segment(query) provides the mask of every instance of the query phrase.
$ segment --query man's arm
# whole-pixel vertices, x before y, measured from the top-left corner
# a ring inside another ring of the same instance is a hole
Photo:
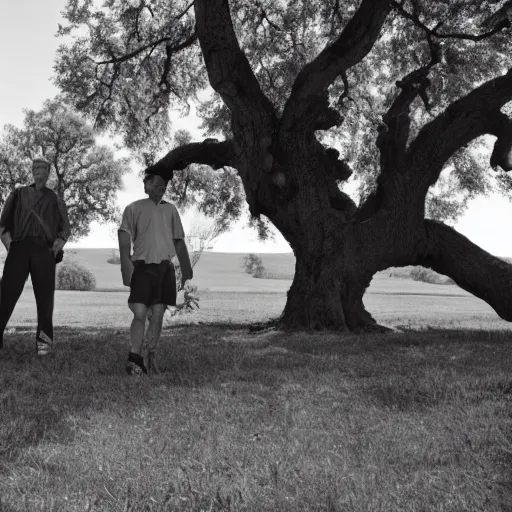
[[[185,240],[185,236],[183,227],[179,213],[174,205],[169,205],[171,208],[171,231],[173,236],[173,240],[176,252],[180,265],[181,273],[182,277],[181,282],[182,287],[184,287],[185,282],[193,277],[193,272]]]
[[[11,192],[6,201],[2,210],[0,218],[0,238],[5,247],[9,252],[11,241],[12,241],[10,229],[12,229],[12,220],[14,213],[16,190]]]
[[[182,280],[181,284],[183,288],[186,281],[193,278],[193,272],[187,248],[186,244],[184,239],[174,239],[174,243],[176,252],[180,265]]]
[[[130,286],[134,267],[131,258],[131,244],[132,240],[135,236],[135,225],[132,205],[130,204],[125,209],[122,215],[121,224],[118,231],[119,250],[120,256],[122,278],[124,286]]]
[[[53,250],[54,256],[63,248],[71,234],[69,218],[66,205],[62,198],[59,195],[57,198],[57,203],[60,216],[60,222],[59,222],[57,238],[55,240],[53,244]]]
[[[130,252],[131,248],[131,237],[129,233],[123,230],[119,229],[118,232],[119,252],[120,252],[121,269],[123,284],[126,286],[130,286],[133,269],[133,263],[131,260]]]

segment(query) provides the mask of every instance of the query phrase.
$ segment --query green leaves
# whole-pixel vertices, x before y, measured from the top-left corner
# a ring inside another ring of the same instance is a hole
[[[230,223],[239,219],[244,212],[245,197],[241,181],[236,171],[230,168],[223,168],[215,171],[206,166],[196,165],[191,165],[184,171],[176,173],[169,185],[168,198],[180,208],[186,208],[194,206],[202,213],[209,217],[215,218],[218,224],[226,228]]]
[[[188,0],[144,0],[133,2],[106,0],[101,5],[91,0],[69,0],[64,13],[68,23],[58,29],[64,43],[57,53],[56,81],[73,104],[95,121],[97,127],[110,130],[122,136],[125,144],[136,151],[145,165],[150,165],[161,151],[170,145],[170,108],[187,109],[190,101],[199,103],[197,110],[207,134],[231,135],[231,114],[217,95],[199,102],[197,94],[208,87],[203,58],[195,38],[194,8]],[[412,71],[427,64],[432,56],[426,35],[428,31],[440,45],[441,60],[430,72],[431,85],[427,92],[431,108],[428,112],[421,100],[411,104],[410,141],[419,132],[420,128],[454,101],[512,65],[510,29],[479,40],[480,36],[491,31],[510,16],[509,1],[449,0],[408,0],[397,3],[395,11],[388,17],[380,38],[369,55],[348,71],[349,95],[340,106],[338,101],[345,86],[338,79],[329,90],[331,104],[342,110],[345,120],[341,128],[330,131],[343,158],[349,160],[364,196],[374,188],[380,170],[375,138],[383,116],[399,92],[396,82]],[[312,61],[325,46],[336,39],[361,3],[357,0],[282,0],[230,0],[232,22],[240,44],[263,90],[279,114],[288,98],[295,79],[305,64]],[[226,204],[229,218],[239,215],[242,194],[238,180],[226,173],[210,177],[204,169],[192,168],[176,175],[172,198],[186,205],[189,198],[199,199],[202,211],[218,215]],[[461,194],[451,194],[450,207],[441,198],[431,207],[454,220],[457,203],[462,211],[469,198],[490,190],[489,177],[482,172],[488,164],[467,152],[454,157],[454,180],[450,190]]]
[[[197,72],[200,67],[200,56],[198,47],[195,43],[194,22],[190,11],[185,11],[188,2],[141,2],[134,4],[113,0],[105,1],[102,7],[98,7],[91,2],[70,0],[64,12],[68,25],[60,28],[58,35],[65,37],[66,42],[58,50],[56,62],[57,83],[70,99],[80,110],[93,119],[97,128],[115,130],[117,135],[121,134],[128,148],[143,150],[166,136],[170,121],[167,113],[170,107],[178,108],[186,106],[188,97],[206,85],[206,74]]]
[[[95,131],[78,113],[61,99],[57,98],[46,102],[40,111],[27,110],[25,114],[24,127],[20,129],[7,125],[0,139],[0,195],[3,201],[15,185],[28,185],[31,181],[31,159],[42,154],[51,163],[52,169],[48,185],[56,191],[64,200],[68,208],[73,240],[88,235],[92,220],[108,222],[117,218],[116,193],[122,186],[122,177],[128,164],[127,159],[116,159],[112,150],[108,147],[97,144]]]

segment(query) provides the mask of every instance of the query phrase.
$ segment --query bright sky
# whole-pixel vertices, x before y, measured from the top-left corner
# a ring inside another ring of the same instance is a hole
[[[2,2],[0,21],[0,60],[2,71],[0,83],[0,128],[9,123],[21,126],[24,108],[39,109],[43,101],[54,96],[58,91],[52,83],[54,53],[58,45],[55,35],[66,0],[17,0],[10,2]],[[512,202],[498,196],[473,200],[467,213],[455,227],[459,231],[485,250],[500,256],[512,256],[512,237],[510,231],[512,220]],[[283,252],[291,250],[285,240],[277,232],[275,242],[259,243],[255,234],[241,223],[230,232],[219,238],[212,248],[217,251],[232,252]],[[77,247],[115,247],[117,242],[112,235],[112,226],[93,224],[91,235],[73,245]],[[136,168],[124,178],[124,191],[118,193],[118,204],[122,209],[130,202],[145,196]],[[180,120],[179,125],[194,130],[194,119]]]

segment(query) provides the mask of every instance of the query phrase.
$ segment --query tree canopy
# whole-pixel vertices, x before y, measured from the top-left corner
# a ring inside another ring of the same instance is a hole
[[[3,201],[16,186],[29,184],[31,180],[31,159],[42,155],[52,164],[49,185],[66,201],[70,220],[72,239],[78,239],[87,235],[92,221],[108,222],[117,218],[116,193],[122,186],[122,177],[128,164],[127,159],[116,159],[112,149],[97,142],[97,137],[90,123],[86,122],[74,109],[59,98],[45,102],[41,111],[26,110],[22,129],[6,124],[0,138],[0,195]]]
[[[152,154],[145,163],[153,163],[156,151],[171,147],[168,136],[172,121],[169,108],[187,111],[191,101],[195,101],[207,136],[231,135],[229,110],[218,93],[201,102],[197,95],[209,85],[197,34],[193,1],[105,1],[102,5],[88,0],[69,0],[64,15],[68,23],[58,29],[66,42],[60,47],[56,63],[57,82],[79,109],[94,119],[97,125],[123,134],[126,145],[144,155]],[[399,81],[416,69],[427,66],[434,52],[438,56],[429,68],[429,90],[411,103],[411,136],[455,99],[465,94],[482,82],[502,73],[510,66],[510,37],[507,2],[501,1],[389,1],[390,11],[370,54],[333,81],[328,90],[330,104],[337,106],[344,119],[344,124],[318,136],[323,142],[336,145],[360,182],[359,197],[365,199],[375,188],[380,170],[378,149],[375,142],[385,114],[400,90]],[[230,0],[229,5],[235,33],[262,90],[280,114],[302,68],[337,38],[354,14],[360,1],[282,0]],[[492,192],[509,193],[511,184],[509,176],[500,172],[495,176],[482,172],[487,163],[480,156],[488,150],[485,139],[478,139],[456,153],[446,162],[440,183],[428,195],[427,210],[430,217],[454,221],[463,213],[469,199]],[[226,187],[234,182],[226,175]],[[203,182],[203,194],[209,186]],[[199,180],[209,172],[199,173]],[[191,197],[197,189],[189,188]]]

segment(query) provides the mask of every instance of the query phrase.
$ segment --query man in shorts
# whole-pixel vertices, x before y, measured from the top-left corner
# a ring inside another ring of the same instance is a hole
[[[194,276],[185,242],[185,237],[179,213],[174,205],[162,200],[169,182],[158,175],[146,175],[144,179],[144,189],[148,197],[129,204],[124,211],[118,233],[120,255],[123,284],[130,287],[130,294],[128,300],[129,307],[134,315],[130,330],[131,345],[128,357],[127,373],[131,375],[141,375],[147,373],[142,351],[146,318],[151,313],[150,324],[148,330],[151,337],[151,346],[155,348],[159,340],[166,306],[176,306],[176,280],[174,266],[171,260],[176,255],[179,261],[182,277],[182,285]],[[133,254],[129,253],[133,244]]]

